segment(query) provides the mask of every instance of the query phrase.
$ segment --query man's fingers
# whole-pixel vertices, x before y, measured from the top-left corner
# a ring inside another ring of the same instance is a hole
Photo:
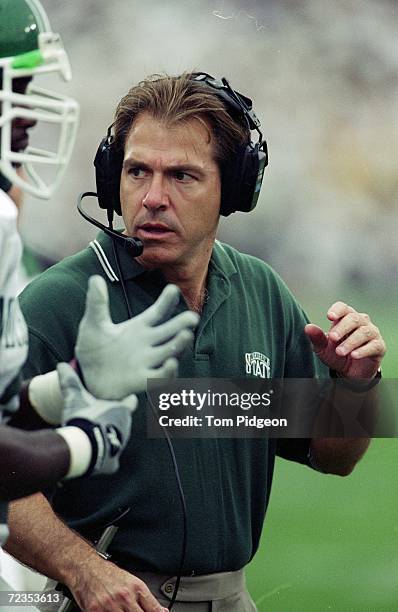
[[[354,331],[344,339],[344,341],[336,347],[336,353],[341,356],[345,356],[349,354],[363,345],[376,338],[378,334],[378,331],[376,327],[371,325],[367,326],[363,325]],[[330,337],[334,339],[331,332]]]
[[[168,284],[163,290],[161,294],[153,305],[148,308],[141,316],[149,325],[156,325],[170,318],[179,301],[180,295],[180,290],[176,285]]]
[[[384,355],[386,351],[386,346],[383,340],[379,337],[372,340],[366,344],[354,350],[350,355],[353,359],[372,358],[372,357],[381,359]]]
[[[327,316],[330,321],[336,321],[340,319],[349,313],[355,311],[352,307],[341,301],[337,301],[328,309]]]
[[[109,307],[109,296],[106,282],[100,275],[94,275],[89,278],[84,317],[89,318],[93,323],[103,321],[104,318],[110,318]]]
[[[361,327],[368,327],[366,328],[375,327],[371,324],[369,316],[365,313],[359,313],[354,310],[353,311],[344,316],[330,331],[329,335],[330,339],[335,342],[339,342],[345,338],[349,334],[351,334]]]
[[[116,609],[122,612],[145,612],[145,608],[141,606],[141,604],[136,600],[135,593],[134,595],[130,595],[130,597],[125,601],[127,602],[122,604],[121,608]]]
[[[161,344],[173,338],[176,334],[185,329],[186,330],[189,328],[194,329],[197,325],[199,321],[199,315],[191,311],[185,311],[177,315],[170,320],[158,326],[152,330],[153,337],[155,341],[154,344]]]
[[[167,609],[162,606],[155,598],[149,590],[148,587],[147,589],[139,592],[138,598],[138,602],[141,606],[144,612],[167,612]]]
[[[326,335],[321,328],[316,325],[312,324],[307,324],[304,329],[307,336],[311,342],[315,353],[319,353],[326,348],[328,344],[328,340]]]

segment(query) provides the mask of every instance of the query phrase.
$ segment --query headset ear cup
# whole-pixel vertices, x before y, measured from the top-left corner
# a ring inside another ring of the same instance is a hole
[[[238,150],[228,162],[224,164],[221,172],[222,176],[220,214],[223,216],[227,216],[240,209],[241,201],[241,191],[243,167],[246,146],[241,146]]]
[[[249,212],[254,209],[257,203],[259,193],[259,189],[257,190],[258,177],[259,171],[259,145],[250,143],[246,148],[243,164],[243,168],[241,186],[241,203],[240,210],[244,212]]]
[[[260,193],[264,175],[265,169],[268,164],[268,153],[266,140],[261,143],[257,143],[255,146],[255,150],[252,156],[254,162],[252,169],[252,175],[250,179],[250,207],[247,212],[249,212],[255,208],[257,204]]]
[[[196,81],[204,87],[212,88],[214,92],[225,104],[232,119],[248,128],[249,131],[256,130],[259,136],[257,144],[251,141],[246,145],[241,145],[231,159],[226,162],[221,169],[221,194],[220,215],[227,216],[236,211],[249,212],[254,209],[257,203],[262,182],[264,170],[268,162],[267,145],[260,130],[261,123],[254,112],[251,99],[232,89],[227,79],[223,77],[221,81],[204,72],[196,72],[191,75],[192,80]]]
[[[97,151],[94,162],[96,173],[96,183],[99,206],[103,209],[110,209],[121,216],[120,193],[120,181],[123,159],[123,153],[115,147],[113,136],[110,135],[102,139]]]
[[[257,203],[262,181],[263,172],[266,164],[266,156],[259,144],[250,143],[249,145],[243,145],[234,156],[232,162],[226,164],[222,172],[222,191],[220,215],[227,216],[236,211],[245,212],[249,212],[254,209]]]

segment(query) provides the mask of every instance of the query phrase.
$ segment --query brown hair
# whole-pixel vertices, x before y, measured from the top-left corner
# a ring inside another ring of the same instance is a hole
[[[136,117],[143,112],[148,112],[155,118],[163,121],[169,126],[195,118],[201,121],[205,120],[212,130],[215,161],[222,167],[237,150],[240,144],[249,142],[250,134],[248,127],[234,120],[228,111],[226,105],[211,88],[193,80],[189,72],[176,77],[155,74],[142,81],[137,85],[132,87],[119,103],[116,109],[114,126],[116,147],[123,150],[129,132]]]

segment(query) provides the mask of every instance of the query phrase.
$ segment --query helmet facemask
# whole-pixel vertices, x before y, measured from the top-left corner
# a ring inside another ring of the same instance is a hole
[[[59,36],[49,31],[39,32],[37,38],[38,48],[11,57],[0,57],[0,67],[2,75],[2,83],[0,90],[0,171],[11,182],[25,191],[37,197],[47,199],[51,197],[61,180],[71,157],[76,135],[79,110],[77,101],[53,91],[37,87],[34,82],[30,82],[24,94],[13,91],[14,78],[34,77],[48,73],[58,73],[66,82],[72,78],[68,58]],[[47,148],[28,146],[22,151],[12,151],[12,123],[19,119],[26,119],[37,122],[38,127],[44,122],[54,133],[54,146]],[[16,172],[16,167],[22,164],[25,170],[23,176]],[[49,28],[48,19],[45,24]]]

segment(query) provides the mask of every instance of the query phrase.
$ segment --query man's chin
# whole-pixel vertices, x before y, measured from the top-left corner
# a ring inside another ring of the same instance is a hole
[[[142,255],[138,259],[141,264],[145,267],[161,267],[165,265],[171,265],[177,260],[177,255],[173,249],[157,245],[149,244],[144,242],[144,249]]]

